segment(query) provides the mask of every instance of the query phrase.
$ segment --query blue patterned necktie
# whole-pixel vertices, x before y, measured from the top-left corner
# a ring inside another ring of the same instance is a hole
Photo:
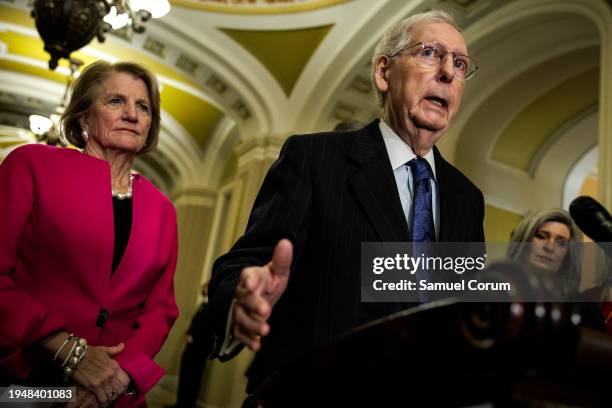
[[[433,173],[427,161],[421,157],[416,157],[407,163],[412,173],[413,179],[412,197],[413,195],[412,209],[411,240],[413,243],[413,256],[417,257],[423,255],[427,256],[430,249],[428,243],[435,242],[435,231],[433,219],[432,200],[432,192],[430,179],[433,179]],[[419,269],[416,272],[417,282],[424,279],[430,282],[428,271]],[[427,293],[419,290],[419,303],[427,303],[429,300]]]

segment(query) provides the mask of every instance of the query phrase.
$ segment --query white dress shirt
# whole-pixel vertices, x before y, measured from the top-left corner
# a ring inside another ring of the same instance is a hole
[[[381,119],[379,125],[395,177],[402,207],[410,231],[412,218],[413,188],[413,176],[407,162],[415,158],[416,156],[411,147],[406,143]],[[439,237],[439,196],[436,178],[436,170],[433,149],[430,149],[423,158],[429,163],[433,173],[434,179],[430,180],[432,191],[432,211],[436,237]],[[406,237],[406,241],[410,241],[410,237]]]

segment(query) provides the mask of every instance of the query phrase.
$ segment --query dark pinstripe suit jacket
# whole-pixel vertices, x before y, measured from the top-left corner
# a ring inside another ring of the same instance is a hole
[[[343,133],[324,133],[290,137],[282,148],[279,158],[271,167],[256,198],[246,231],[230,251],[215,262],[210,290],[210,300],[215,318],[215,329],[218,339],[223,339],[230,304],[241,269],[251,265],[263,265],[269,261],[274,247],[280,238],[288,238],[294,243],[294,258],[288,288],[275,307],[270,319],[271,333],[262,341],[262,347],[248,373],[250,388],[304,351],[318,344],[327,342],[348,329],[405,308],[407,304],[385,303],[361,303],[360,298],[360,242],[404,242],[409,240],[409,233],[389,159],[377,120],[360,130]],[[481,191],[455,168],[443,159],[434,147],[440,206],[440,242],[484,242],[483,222],[484,206]]]

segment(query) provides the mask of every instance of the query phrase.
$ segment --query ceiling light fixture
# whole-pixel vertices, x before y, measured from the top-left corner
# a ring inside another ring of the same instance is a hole
[[[128,26],[133,32],[140,33],[145,31],[144,23],[153,18],[159,18],[167,14],[170,10],[170,4],[167,0],[35,0],[33,4],[32,16],[35,20],[36,27],[45,45],[44,49],[50,54],[49,67],[53,71],[57,66],[60,58],[69,59],[72,52],[81,48],[86,45],[95,37],[102,43],[105,39],[106,33]]]
[[[49,115],[49,117],[35,114],[29,116],[30,129],[36,136],[38,142],[45,143],[51,145],[59,145],[66,146],[69,144],[62,135],[60,128],[60,119],[67,105],[69,91],[70,87],[76,76],[77,71],[83,62],[70,57],[70,74],[66,79],[66,86],[60,104],[56,107],[54,112]]]

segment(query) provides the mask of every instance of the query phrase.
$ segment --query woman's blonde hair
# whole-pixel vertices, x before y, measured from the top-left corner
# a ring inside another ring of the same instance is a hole
[[[531,245],[515,245],[518,243],[531,243],[539,228],[544,222],[558,222],[567,226],[570,232],[570,244],[560,269],[558,272],[560,278],[564,280],[566,284],[566,290],[571,293],[577,293],[579,289],[582,257],[581,245],[572,244],[575,242],[581,243],[583,239],[582,234],[568,212],[562,209],[552,209],[550,210],[541,210],[533,211],[523,218],[511,235],[510,244],[506,255],[506,259],[522,263],[526,261],[531,249]]]

